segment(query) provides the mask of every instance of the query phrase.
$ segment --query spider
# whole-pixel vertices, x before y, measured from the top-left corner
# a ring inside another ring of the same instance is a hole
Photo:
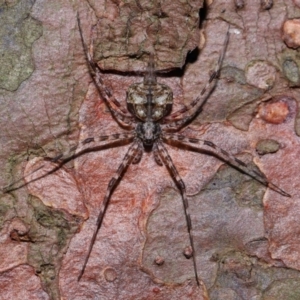
[[[84,273],[98,233],[100,229],[113,191],[130,164],[137,164],[141,159],[143,151],[152,151],[156,162],[160,166],[165,165],[175,182],[181,194],[189,239],[190,247],[190,255],[192,259],[195,279],[199,287],[201,283],[198,275],[192,226],[189,210],[189,204],[185,185],[165,147],[165,143],[180,147],[196,145],[198,149],[211,154],[266,186],[286,197],[290,197],[290,195],[269,181],[258,172],[250,168],[243,162],[210,141],[201,139],[188,137],[178,132],[192,121],[200,112],[207,99],[213,90],[218,78],[229,40],[229,27],[226,34],[225,41],[215,68],[208,81],[196,99],[178,111],[171,113],[173,100],[173,94],[171,88],[167,85],[158,83],[155,70],[154,55],[150,54],[147,68],[142,82],[132,84],[127,91],[127,110],[123,109],[118,100],[114,98],[111,92],[104,84],[101,71],[93,57],[93,39],[88,50],[83,35],[79,16],[77,13],[77,19],[80,36],[84,52],[92,77],[101,97],[105,102],[111,114],[115,120],[122,128],[126,128],[128,132],[117,133],[95,137],[89,137],[79,143],[84,146],[106,141],[111,141],[121,143],[130,142],[129,148],[117,170],[109,182],[96,223],[96,228],[94,232],[82,267],[78,277],[78,282],[82,277]],[[68,154],[76,148],[72,148],[67,153],[61,154],[51,159],[51,161],[60,163],[55,168],[46,174],[53,173],[68,161],[75,158],[85,151],[81,151],[74,155]],[[6,188],[5,192],[12,191],[25,185],[14,188]],[[45,175],[34,179],[34,181],[45,176]]]
[[[122,162],[108,184],[107,190],[99,213],[96,225],[84,263],[78,278],[79,281],[84,273],[95,241],[103,220],[113,190],[128,166],[139,162],[144,150],[153,151],[154,159],[158,165],[167,167],[181,193],[189,238],[195,278],[198,286],[200,285],[197,268],[191,220],[189,210],[189,205],[185,185],[163,143],[175,143],[174,145],[198,144],[201,149],[210,152],[234,167],[254,178],[259,182],[285,196],[291,196],[269,181],[268,181],[259,173],[254,170],[250,170],[246,164],[210,141],[187,137],[177,132],[199,114],[205,101],[213,90],[221,68],[229,39],[229,28],[226,34],[225,41],[216,66],[207,83],[195,100],[177,112],[170,114],[172,108],[173,98],[172,90],[166,85],[157,82],[153,54],[149,55],[149,62],[142,82],[132,84],[127,90],[127,105],[128,111],[122,109],[121,105],[114,97],[109,89],[104,85],[100,68],[94,60],[92,50],[92,40],[89,52],[84,39],[78,14],[77,16],[79,31],[85,54],[94,81],[112,116],[122,126],[126,126],[129,131],[128,133],[120,133],[85,139],[81,144],[88,144],[94,142],[117,140],[121,142],[130,140],[131,144]]]

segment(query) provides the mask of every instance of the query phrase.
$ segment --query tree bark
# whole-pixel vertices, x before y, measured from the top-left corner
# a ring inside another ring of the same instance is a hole
[[[300,195],[299,160],[299,66],[297,37],[300,33],[295,20],[300,17],[300,4],[296,1],[207,1],[197,21],[203,1],[77,1],[23,1],[0,2],[2,10],[1,40],[0,91],[1,121],[0,186],[5,186],[42,165],[44,172],[54,165],[38,157],[54,157],[86,138],[125,131],[113,119],[91,80],[80,39],[76,18],[78,11],[86,42],[90,44],[93,27],[95,56],[103,72],[103,80],[123,106],[126,107],[126,92],[131,83],[140,82],[150,53],[154,54],[159,82],[167,84],[174,93],[173,111],[179,110],[197,97],[215,68],[228,28],[231,35],[217,85],[201,112],[181,133],[187,136],[209,140],[260,172],[292,197],[288,198],[270,189],[207,153],[166,146],[187,188],[195,242],[195,253],[202,286],[197,287],[192,262],[182,254],[189,243],[181,196],[167,169],[157,165],[151,153],[144,153],[141,162],[130,166],[114,191],[85,272],[79,283],[77,278],[82,267],[108,183],[122,161],[129,145],[122,145],[85,154],[45,177],[17,190],[0,195],[1,263],[0,285],[2,299],[255,299],[285,299],[300,294],[299,233]]]

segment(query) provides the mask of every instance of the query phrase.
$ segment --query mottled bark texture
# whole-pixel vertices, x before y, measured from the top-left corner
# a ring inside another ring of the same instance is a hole
[[[156,164],[151,153],[145,153],[140,163],[129,167],[113,194],[85,272],[79,283],[77,278],[84,260],[107,185],[126,152],[128,145],[88,153],[42,179],[8,194],[0,194],[0,299],[264,299],[298,299],[300,292],[300,213],[299,136],[300,132],[298,102],[300,98],[299,59],[298,55],[300,6],[297,0],[261,1],[246,1],[222,0],[208,1],[201,13],[201,25],[198,19],[202,1],[122,1],[17,0],[0,2],[0,146],[1,188],[42,165],[41,173],[51,169],[51,163],[36,157],[53,157],[88,137],[125,131],[116,124],[96,90],[87,69],[76,20],[79,13],[86,42],[90,42],[93,29],[95,55],[104,71],[103,80],[125,108],[127,86],[141,80],[149,54],[154,54],[160,81],[170,86],[174,94],[174,112],[196,98],[215,67],[229,24],[230,38],[219,81],[201,113],[182,133],[188,136],[209,140],[261,171],[269,180],[293,196],[288,198],[262,186],[257,182],[206,153],[168,147],[171,156],[186,185],[192,219],[199,276],[203,283],[199,289],[196,285],[192,261],[183,255],[189,243],[180,193],[166,169]]]

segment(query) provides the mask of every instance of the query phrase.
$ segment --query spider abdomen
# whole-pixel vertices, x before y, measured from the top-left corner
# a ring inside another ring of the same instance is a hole
[[[166,85],[157,83],[155,84],[145,84],[144,82],[132,84],[128,89],[127,94],[127,103],[129,111],[135,116],[142,121],[146,121],[147,116],[148,104],[147,99],[151,98],[151,116],[150,116],[153,121],[157,121],[167,115],[170,111],[172,106],[173,100],[173,94],[171,89]],[[148,96],[150,92],[150,97]]]

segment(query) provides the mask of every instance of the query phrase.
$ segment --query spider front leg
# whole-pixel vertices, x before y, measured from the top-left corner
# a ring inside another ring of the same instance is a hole
[[[155,161],[159,166],[163,166],[163,163],[160,157],[158,147],[156,142],[153,146],[153,153]]]
[[[161,156],[163,161],[173,177],[181,193],[182,197],[185,215],[190,243],[190,245],[192,249],[193,267],[194,267],[195,278],[198,286],[200,286],[200,282],[198,276],[195,251],[192,226],[189,209],[188,201],[186,193],[186,189],[185,185],[178,172],[167,150],[164,146],[160,140],[159,139],[156,143],[158,151]]]
[[[194,100],[187,106],[184,107],[178,111],[172,114],[168,117],[164,119],[163,123],[162,128],[166,130],[178,130],[187,123],[191,120],[201,111],[202,107],[209,96],[213,90],[216,84],[224,58],[226,51],[229,39],[229,27],[225,39],[223,48],[220,53],[218,61],[216,66],[208,81],[205,86],[200,93],[198,97]],[[180,119],[173,120],[178,117]],[[193,109],[194,107],[194,111],[190,111]]]
[[[210,141],[193,138],[185,137],[184,135],[176,134],[163,133],[163,138],[166,142],[175,141],[180,145],[185,146],[191,146],[185,143],[194,144],[198,144],[199,148],[196,149],[211,153],[218,158],[224,161],[235,168],[251,177],[265,186],[269,188],[286,197],[291,197],[291,195],[287,193],[277,186],[268,180],[255,170],[251,169],[247,164],[233,156],[233,155],[229,153],[225,150],[219,147]]]
[[[132,127],[132,124],[134,120],[133,116],[127,114],[127,111],[123,110],[118,100],[116,100],[112,93],[105,85],[102,79],[102,75],[100,69],[96,63],[93,58],[93,38],[91,42],[90,49],[89,51],[84,40],[80,21],[79,14],[77,14],[77,18],[78,26],[83,47],[85,56],[90,68],[92,77],[99,92],[99,93],[104,100],[111,113],[118,123],[124,126],[128,126]]]
[[[137,153],[140,153],[140,148],[142,146],[139,140],[135,140],[133,144],[129,148],[126,154],[114,175],[109,182],[107,189],[97,220],[96,225],[96,229],[93,234],[87,254],[82,268],[78,277],[78,282],[82,278],[92,250],[99,230],[102,224],[103,219],[109,203],[110,197],[114,188],[115,188],[121,176],[124,172],[129,164],[133,161]]]

